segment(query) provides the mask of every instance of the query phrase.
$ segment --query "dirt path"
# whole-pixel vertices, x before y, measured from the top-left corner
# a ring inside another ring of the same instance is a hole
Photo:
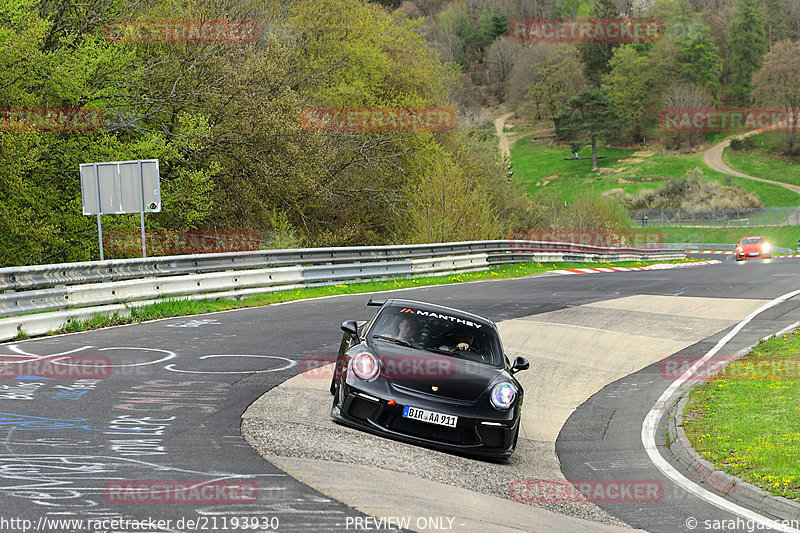
[[[769,180],[748,175],[737,171],[731,168],[723,162],[722,155],[725,148],[730,145],[732,139],[728,139],[718,144],[713,146],[707,150],[704,155],[704,161],[710,168],[729,175],[780,186],[796,193],[800,195],[800,186]],[[759,133],[763,130],[756,130],[734,137],[740,139]]]
[[[508,136],[505,132],[505,123],[507,119],[511,117],[515,113],[511,112],[497,118],[494,122],[499,142],[499,147],[501,155],[505,158],[510,158],[510,140]]]

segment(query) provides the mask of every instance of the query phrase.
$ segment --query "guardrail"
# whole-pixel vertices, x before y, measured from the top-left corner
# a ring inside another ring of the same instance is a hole
[[[569,243],[513,240],[497,240],[493,241],[474,241],[438,244],[291,249],[159,257],[27,266],[20,267],[0,268],[0,290],[23,290],[62,285],[131,279],[147,276],[161,276],[215,272],[233,269],[248,269],[287,266],[412,259],[476,253],[508,253],[514,251],[537,252],[576,252],[596,254],[622,252],[650,253],[654,250],[634,248],[607,248]]]
[[[257,293],[344,282],[352,282],[422,275],[442,275],[484,269],[496,264],[530,261],[559,262],[568,261],[611,262],[685,258],[683,251],[624,248],[607,248],[567,243],[503,240],[400,246],[327,248],[263,251],[163,257],[20,267],[0,269],[0,288],[7,292],[0,294],[0,316],[17,317],[0,319],[0,340],[12,339],[22,329],[28,334],[40,334],[59,327],[71,320],[88,318],[93,314],[127,313],[130,306],[145,305],[167,297],[206,298],[238,298]]]

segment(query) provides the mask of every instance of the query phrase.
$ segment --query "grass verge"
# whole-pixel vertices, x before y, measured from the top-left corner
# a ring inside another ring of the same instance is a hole
[[[132,307],[130,316],[115,314],[109,316],[97,315],[87,320],[73,321],[57,330],[48,332],[49,335],[78,332],[110,326],[136,323],[170,317],[203,314],[242,308],[255,307],[296,300],[342,294],[354,294],[384,291],[423,286],[450,284],[491,279],[509,279],[541,274],[551,270],[592,267],[611,267],[642,266],[657,263],[681,263],[694,261],[688,259],[675,261],[631,262],[611,263],[606,262],[584,263],[550,263],[528,262],[494,266],[487,270],[442,276],[419,277],[323,286],[270,292],[247,297],[237,300],[221,298],[216,299],[196,300],[174,298],[143,307]],[[23,330],[14,341],[28,338]]]
[[[783,156],[780,152],[786,134],[782,132],[767,132],[751,136],[756,147],[752,150],[740,151],[735,151],[728,147],[723,153],[723,159],[731,168],[752,176],[795,185],[800,185],[800,158]],[[786,205],[795,205],[799,198],[795,197],[795,203]]]
[[[797,423],[800,413],[797,400],[800,393],[800,335],[797,330],[790,334],[760,342],[748,355],[732,363],[724,370],[692,390],[684,415],[684,428],[689,439],[700,455],[726,472],[780,496],[800,501],[800,428]]]

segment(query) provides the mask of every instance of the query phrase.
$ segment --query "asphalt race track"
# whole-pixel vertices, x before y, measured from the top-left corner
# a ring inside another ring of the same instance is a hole
[[[342,504],[332,493],[301,483],[258,455],[240,434],[241,416],[255,400],[302,371],[304,357],[336,354],[340,339],[339,324],[345,319],[367,319],[374,310],[364,308],[365,295],[353,295],[160,321],[1,345],[0,352],[4,364],[0,389],[0,504],[0,531],[337,531],[396,531],[397,523],[370,521],[352,500]],[[718,256],[722,264],[672,270],[543,276],[406,290],[401,295],[476,312],[499,322],[509,352],[540,344],[552,357],[533,362],[528,379],[565,372],[571,358],[586,387],[579,390],[526,390],[526,454],[552,449],[566,479],[658,480],[663,486],[663,499],[646,505],[597,503],[600,521],[654,532],[703,531],[703,520],[737,520],[736,511],[724,510],[690,494],[655,468],[642,445],[642,422],[671,381],[665,378],[658,361],[666,357],[701,357],[742,318],[766,301],[800,288],[799,259],[750,260],[740,263]],[[766,336],[800,320],[800,296],[758,315],[721,350],[720,355],[733,355]],[[63,367],[81,358],[111,363],[105,374],[63,376]],[[626,345],[615,361],[596,351],[607,338]],[[428,523],[426,530],[460,529],[457,515],[454,522]],[[381,466],[381,458],[366,451],[363,464]],[[420,490],[409,507],[422,508],[427,494]],[[509,466],[480,462],[478,469],[514,468],[513,458]],[[55,523],[67,519],[94,520],[80,524]],[[695,530],[685,525],[690,517],[700,522]],[[725,531],[748,531],[745,523]],[[40,377],[46,369],[53,378]],[[279,421],[281,411],[270,414]]]

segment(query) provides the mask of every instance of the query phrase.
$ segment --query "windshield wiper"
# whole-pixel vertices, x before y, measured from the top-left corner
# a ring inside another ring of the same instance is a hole
[[[455,353],[454,351],[442,350],[438,348],[435,348],[431,347],[426,350],[435,353],[454,357],[463,359],[464,357],[459,354]]]
[[[372,338],[379,340],[383,340],[389,342],[416,349],[420,349],[419,347],[412,344],[406,341],[399,339],[394,338],[390,336],[384,335],[376,335]]]

